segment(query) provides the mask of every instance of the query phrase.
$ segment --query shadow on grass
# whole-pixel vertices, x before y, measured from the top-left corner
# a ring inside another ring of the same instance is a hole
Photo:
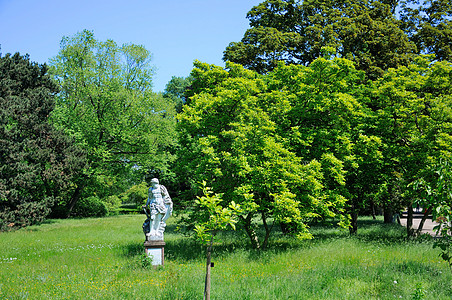
[[[311,225],[311,231],[313,234],[315,240],[320,242],[340,238],[352,238],[361,241],[371,243],[378,243],[387,245],[394,244],[403,244],[408,242],[412,242],[414,238],[407,238],[406,228],[396,223],[386,224],[381,220],[375,220],[369,217],[358,220],[358,230],[356,234],[350,235],[348,229],[340,229],[331,222],[328,223]],[[431,240],[427,237],[421,236],[414,240],[422,242]]]
[[[407,275],[417,275],[429,273],[429,276],[441,276],[441,271],[438,269],[430,265],[423,263],[424,262],[414,261],[410,260],[410,261],[401,262],[393,265],[394,271],[406,274]]]
[[[271,253],[281,253],[297,249],[314,246],[313,245],[338,239],[347,239],[351,238],[360,241],[368,243],[376,243],[388,245],[395,244],[403,244],[408,242],[405,228],[397,224],[385,224],[380,220],[374,220],[370,218],[358,221],[358,233],[350,237],[348,230],[339,228],[334,221],[315,224],[311,224],[310,230],[314,237],[314,240],[301,241],[291,235],[285,235],[280,231],[279,226],[275,226],[270,239],[267,249],[264,251],[257,250],[252,248],[249,238],[242,231],[229,231],[223,232],[218,235],[219,241],[214,244],[213,251],[213,256],[226,256],[239,250],[245,252],[249,259],[254,260],[264,259]],[[201,245],[189,237],[184,236],[177,231],[177,226],[173,224],[167,226],[165,234],[168,238],[165,239],[166,244],[164,249],[165,253],[165,259],[187,261],[204,260],[206,252],[206,247]],[[138,256],[144,254],[144,248],[143,243],[125,245],[123,250],[124,256]],[[262,227],[258,227],[257,231],[260,237],[264,231]]]
[[[11,232],[12,231],[19,230],[22,230],[34,232],[42,231],[42,225],[50,225],[58,222],[54,219],[45,219],[45,220],[41,222],[38,224],[27,227],[21,228],[12,228]]]

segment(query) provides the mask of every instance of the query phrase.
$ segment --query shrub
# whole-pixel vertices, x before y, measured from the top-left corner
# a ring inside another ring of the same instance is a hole
[[[103,217],[107,215],[108,211],[107,206],[99,198],[95,196],[90,196],[92,197],[84,198],[80,199],[76,204],[71,215],[77,217]]]
[[[109,215],[112,215],[117,214],[121,205],[121,200],[118,196],[114,195],[112,195],[102,200],[102,201],[105,205],[107,208]]]
[[[137,210],[141,210],[141,206],[145,204],[148,194],[148,187],[146,182],[142,182],[142,183],[133,186],[121,195],[122,197],[122,201],[124,204],[128,204],[133,203],[135,206]]]

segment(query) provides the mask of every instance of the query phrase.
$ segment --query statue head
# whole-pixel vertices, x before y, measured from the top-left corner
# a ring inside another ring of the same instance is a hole
[[[153,187],[157,187],[159,184],[159,180],[157,178],[153,178],[151,181],[152,188]]]

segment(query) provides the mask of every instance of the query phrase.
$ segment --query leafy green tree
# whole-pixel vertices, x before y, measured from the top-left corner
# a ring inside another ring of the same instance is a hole
[[[287,137],[294,152],[305,161],[317,160],[322,164],[323,183],[328,193],[328,198],[344,198],[348,200],[348,211],[352,217],[351,232],[356,232],[358,213],[371,202],[372,194],[377,194],[379,183],[375,176],[382,159],[382,141],[367,125],[373,117],[373,112],[367,108],[366,101],[367,88],[361,83],[363,75],[361,71],[356,70],[352,62],[344,58],[332,57],[331,49],[323,48],[324,56],[315,60],[307,67],[295,65],[285,66],[281,64],[272,72],[268,74],[274,85],[271,89],[277,91],[284,91],[284,97],[291,105],[286,118],[275,114],[275,120],[285,120],[280,125],[282,135]]]
[[[241,42],[231,42],[224,52],[224,60],[235,62],[260,73],[265,73],[273,69],[280,60],[284,61],[289,64],[298,64],[307,65],[322,55],[322,47],[331,47],[337,49],[339,55],[355,62],[357,69],[364,70],[370,79],[379,78],[387,68],[408,64],[412,53],[416,50],[414,45],[400,27],[400,23],[394,15],[395,3],[368,0],[364,1],[344,0],[339,1],[323,0],[302,1],[294,0],[267,0],[252,8],[247,15],[251,28],[247,30]]]
[[[452,124],[451,101],[450,74],[452,67],[450,63],[445,61],[432,63],[432,57],[418,56],[413,63],[407,66],[389,70],[382,79],[375,83],[374,96],[372,102],[376,112],[376,125],[386,145],[384,167],[388,182],[402,181],[406,187],[400,196],[404,205],[410,207],[417,198],[426,208],[431,206],[436,207],[435,203],[422,202],[418,195],[421,191],[415,183],[422,177],[427,182],[433,178],[433,166],[438,164],[438,159],[444,156],[450,157],[452,150]]]
[[[266,248],[274,222],[290,225],[300,238],[311,238],[306,224],[314,218],[322,216],[334,216],[342,211],[346,198],[324,190],[323,182],[332,177],[336,181],[336,159],[330,155],[305,161],[292,150],[288,138],[282,135],[286,128],[280,127],[285,123],[292,108],[286,92],[272,86],[272,79],[268,83],[266,78],[233,63],[227,63],[227,70],[216,66],[196,62],[191,75],[194,79],[191,90],[193,94],[188,105],[184,106],[183,112],[178,116],[181,148],[179,153],[181,172],[195,189],[197,182],[206,181],[215,193],[223,194],[223,203],[237,203],[242,208],[239,225],[246,231],[254,248]],[[256,217],[260,217],[263,223],[265,232],[261,237],[252,224]],[[322,171],[323,164],[326,169]]]
[[[149,188],[148,183],[144,182],[139,183],[141,184],[134,185],[127,190],[123,193],[121,195],[122,203],[124,203],[128,204],[132,203],[135,205],[135,209],[136,211],[140,211],[142,210],[142,206],[145,205],[148,197],[148,190]]]
[[[48,215],[53,204],[67,197],[67,193],[74,190],[73,182],[78,173],[84,168],[86,162],[84,152],[74,146],[74,142],[60,131],[56,130],[49,122],[49,116],[54,108],[54,97],[58,91],[58,87],[48,74],[48,69],[46,65],[39,65],[29,61],[29,57],[17,53],[13,55],[8,54],[0,58],[0,201],[0,230],[15,226],[25,226],[41,222]]]
[[[434,216],[439,223],[434,229],[438,235],[442,236],[442,238],[434,243],[434,248],[439,247],[441,250],[440,257],[449,264],[449,266],[452,270],[452,167],[450,157],[445,159],[443,157],[435,167],[436,185],[432,187],[434,188],[434,197],[436,201],[436,206],[434,212]]]
[[[92,32],[85,30],[72,37],[63,37],[61,44],[61,49],[58,55],[51,60],[52,73],[60,84],[61,91],[58,95],[55,110],[52,116],[54,124],[75,138],[79,146],[86,150],[90,164],[89,167],[67,207],[69,212],[83,193],[87,196],[94,195],[102,200],[114,194],[119,194],[129,187],[142,181],[143,175],[150,172],[161,177],[172,175],[168,166],[173,157],[171,151],[175,144],[175,112],[174,103],[161,95],[152,92],[152,68],[150,64],[151,54],[142,46],[131,44],[117,45],[112,39],[102,42],[95,39]],[[135,178],[134,182],[127,178]]]

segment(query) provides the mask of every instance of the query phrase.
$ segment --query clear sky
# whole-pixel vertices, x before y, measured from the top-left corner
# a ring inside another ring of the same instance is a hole
[[[103,41],[112,38],[117,44],[130,43],[144,45],[153,55],[152,62],[156,69],[154,80],[154,91],[162,91],[172,76],[188,76],[192,68],[194,59],[209,63],[224,66],[222,59],[223,51],[230,42],[240,41],[249,25],[246,14],[251,8],[264,0],[90,0],[0,0],[0,36],[1,54],[20,52],[23,55],[28,53],[31,60],[40,63],[47,62],[58,53],[62,36],[71,36],[85,29],[92,30],[96,39]]]

